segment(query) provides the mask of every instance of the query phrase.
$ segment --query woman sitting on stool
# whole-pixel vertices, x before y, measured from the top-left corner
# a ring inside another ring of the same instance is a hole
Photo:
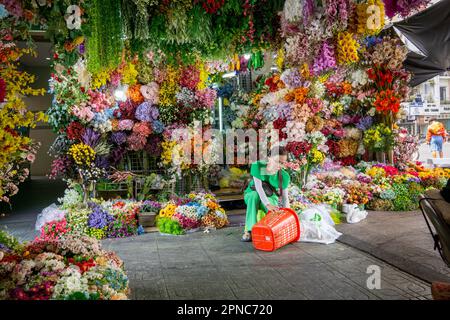
[[[280,195],[283,207],[289,208],[288,188],[290,181],[290,177],[287,171],[282,169],[287,161],[287,150],[281,146],[277,155],[271,155],[267,161],[256,161],[251,166],[250,173],[252,179],[244,192],[244,200],[247,206],[246,213],[246,218],[245,229],[242,241],[247,242],[251,241],[251,232],[252,228],[257,222],[257,218],[258,210],[264,210],[264,212],[275,210],[278,206]]]

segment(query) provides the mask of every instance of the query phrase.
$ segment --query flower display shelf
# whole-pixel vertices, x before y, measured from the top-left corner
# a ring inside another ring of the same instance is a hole
[[[138,152],[129,152],[123,162],[123,166],[125,170],[138,174],[145,174],[153,172],[159,172],[160,170],[158,163],[158,158],[150,156],[144,151]]]
[[[127,195],[128,192],[129,194],[130,186],[128,182],[123,182],[117,183],[105,180],[103,181],[97,182],[95,186],[95,192],[94,197],[99,197],[105,199],[111,199],[116,197],[119,195],[123,196]]]
[[[141,177],[136,177],[133,179],[134,183],[134,197],[138,197],[136,196],[141,193],[145,187],[145,178]],[[154,184],[148,187],[148,192],[152,194],[160,193],[161,192],[165,190],[165,185],[155,186]],[[149,174],[155,173],[156,174],[161,174],[164,172],[160,170],[157,171],[149,172]]]
[[[141,152],[132,152],[127,154],[124,163],[125,170],[130,171],[134,173],[143,173],[145,169],[144,161],[145,153]]]
[[[197,174],[187,174],[177,180],[172,186],[172,191],[176,194],[180,195],[187,194],[191,192],[196,192],[210,189],[206,182],[201,175]]]
[[[251,71],[247,71],[249,72],[241,73],[239,74],[238,83],[237,82],[238,87],[245,91],[245,92],[249,92],[252,91],[253,88],[252,75]],[[235,89],[237,89],[236,86]]]
[[[227,215],[231,211],[233,211],[232,214],[237,212],[238,214],[242,213],[243,208],[245,208],[244,197],[242,190],[239,188],[225,188],[214,191],[215,194],[220,206],[227,210]]]

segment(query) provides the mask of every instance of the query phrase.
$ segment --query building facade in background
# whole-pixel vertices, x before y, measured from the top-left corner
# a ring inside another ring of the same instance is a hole
[[[425,136],[429,120],[436,118],[444,124],[447,130],[450,130],[450,72],[445,72],[421,84],[416,87],[412,88],[410,101],[404,102],[403,107],[407,113],[407,117],[401,121],[401,126],[408,128],[409,132],[415,135],[419,135],[421,138]]]

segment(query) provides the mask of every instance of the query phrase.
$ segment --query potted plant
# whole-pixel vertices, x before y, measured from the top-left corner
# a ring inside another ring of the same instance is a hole
[[[148,200],[147,200],[143,202],[139,212],[138,215],[139,224],[143,227],[145,228],[147,227],[151,227],[155,226],[155,218],[158,214],[161,208],[161,204],[159,202]]]

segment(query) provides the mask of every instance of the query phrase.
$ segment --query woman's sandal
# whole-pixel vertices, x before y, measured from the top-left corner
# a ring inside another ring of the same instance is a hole
[[[251,237],[251,233],[249,232],[244,232],[244,233],[241,239],[242,242],[250,242],[252,241]]]

